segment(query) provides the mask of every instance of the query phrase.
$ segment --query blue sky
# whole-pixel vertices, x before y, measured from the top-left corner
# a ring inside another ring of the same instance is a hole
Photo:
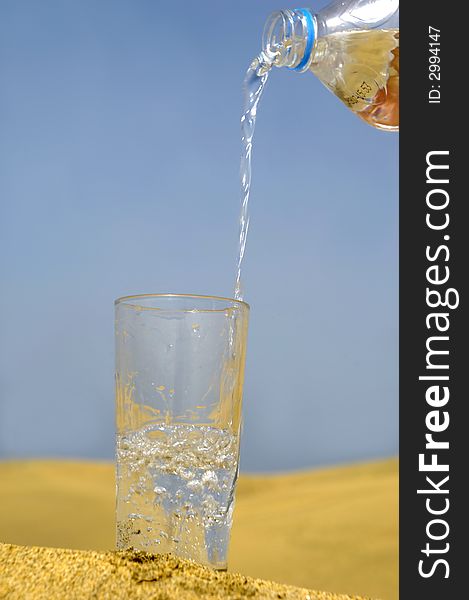
[[[150,0],[52,1],[3,0],[0,6],[0,270],[3,292],[0,296],[0,457],[49,456],[111,458],[113,454],[113,299],[128,293],[178,292],[231,295],[234,284],[238,235],[241,86],[245,70],[260,48],[263,23],[278,2],[220,1],[164,3]],[[350,113],[313,75],[274,70],[260,106],[254,146],[250,229],[244,265],[245,299],[252,305],[245,392],[242,464],[246,471],[286,470],[397,454],[398,136],[373,130]]]

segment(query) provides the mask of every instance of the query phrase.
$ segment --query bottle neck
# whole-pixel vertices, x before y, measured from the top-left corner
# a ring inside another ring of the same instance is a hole
[[[307,70],[312,60],[318,28],[316,16],[307,9],[287,9],[272,13],[265,24],[263,39],[263,54],[268,62],[278,67],[286,67],[301,72]]]

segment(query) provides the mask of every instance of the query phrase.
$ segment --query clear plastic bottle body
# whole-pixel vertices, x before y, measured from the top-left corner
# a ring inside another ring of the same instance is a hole
[[[350,0],[334,2],[316,15],[308,9],[284,10],[271,15],[264,30],[263,53],[267,61],[279,67],[286,67],[300,72],[311,71],[350,109],[369,124],[380,129],[395,131],[399,129],[399,0]]]

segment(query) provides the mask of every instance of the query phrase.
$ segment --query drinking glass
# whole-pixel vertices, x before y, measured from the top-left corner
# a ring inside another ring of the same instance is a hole
[[[227,556],[234,503],[234,493],[238,472],[242,397],[249,307],[246,303],[228,298],[188,295],[157,294],[122,297],[116,301],[116,374],[117,548],[141,550],[153,553],[169,552],[220,569],[227,569]]]

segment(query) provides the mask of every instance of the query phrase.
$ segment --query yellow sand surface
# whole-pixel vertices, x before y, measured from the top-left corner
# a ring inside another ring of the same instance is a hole
[[[166,554],[154,556],[131,552],[102,552],[7,545],[0,543],[0,598],[12,600],[76,600],[230,600],[240,600],[246,598],[253,600],[364,600],[360,598],[314,591],[225,572],[218,572],[198,564]]]
[[[229,564],[230,571],[237,571],[246,575],[311,589],[324,589],[338,593],[392,600],[398,599],[398,480],[396,459],[371,463],[269,476],[241,476],[238,486]],[[108,550],[114,547],[114,470],[112,464],[57,461],[16,461],[0,463],[0,541],[12,544],[46,546],[77,549]]]

